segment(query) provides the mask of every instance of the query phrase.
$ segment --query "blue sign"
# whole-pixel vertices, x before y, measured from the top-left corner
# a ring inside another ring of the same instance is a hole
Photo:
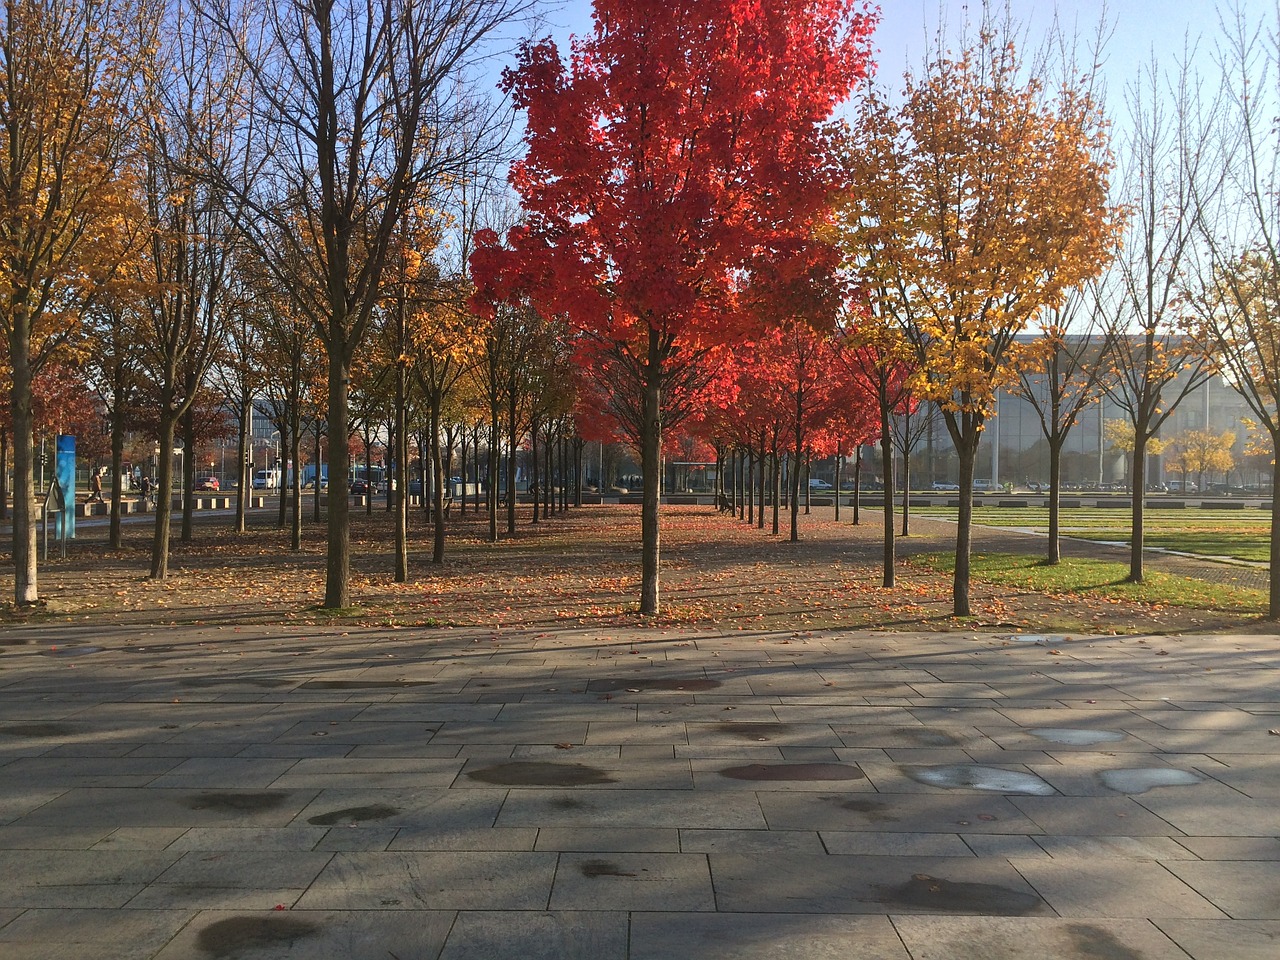
[[[57,532],[59,537],[75,538],[75,503],[76,445],[74,436],[60,435],[56,441],[56,460],[55,475],[64,495],[66,508],[58,515]]]

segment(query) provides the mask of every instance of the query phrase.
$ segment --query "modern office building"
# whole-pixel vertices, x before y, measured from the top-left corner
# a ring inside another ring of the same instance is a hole
[[[1027,398],[1002,390],[997,397],[997,414],[989,420],[980,445],[975,477],[993,481],[996,487],[1011,482],[1017,487],[1049,480],[1049,451],[1035,407]],[[1204,430],[1217,435],[1229,430],[1236,435],[1232,449],[1235,463],[1229,482],[1234,486],[1260,486],[1271,482],[1267,458],[1246,457],[1249,411],[1242,397],[1219,375],[1213,376],[1182,399],[1156,436],[1166,442],[1189,430]],[[1105,435],[1108,420],[1128,421],[1127,413],[1109,396],[1103,394],[1100,400],[1086,407],[1068,436],[1062,455],[1062,484],[1076,486],[1123,486],[1128,484],[1129,457],[1112,446]],[[928,487],[933,481],[956,480],[959,463],[942,417],[935,414],[912,453],[913,487]],[[1183,478],[1168,466],[1168,456],[1157,454],[1148,456],[1147,484],[1175,484]],[[1176,385],[1165,392],[1172,399],[1178,392]],[[1226,482],[1220,474],[1212,478],[1216,482]]]

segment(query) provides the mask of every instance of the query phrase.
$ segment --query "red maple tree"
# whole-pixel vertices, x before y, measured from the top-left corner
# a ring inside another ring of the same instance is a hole
[[[479,286],[492,300],[513,296],[520,285],[546,311],[565,314],[573,327],[634,372],[630,402],[643,429],[642,579],[640,613],[659,612],[659,471],[665,388],[716,345],[732,339],[753,321],[741,302],[740,277],[802,255],[832,189],[824,123],[867,70],[875,16],[867,6],[847,0],[677,0],[657,5],[621,0],[595,0],[592,34],[575,41],[567,64],[550,40],[523,46],[517,68],[505,74],[505,86],[527,115],[527,155],[510,173],[527,217],[500,248],[496,235],[482,236],[472,262]]]

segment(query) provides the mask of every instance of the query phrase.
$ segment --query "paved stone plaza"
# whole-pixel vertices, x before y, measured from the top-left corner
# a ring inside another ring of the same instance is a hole
[[[304,957],[308,960],[780,958],[922,960],[1026,958],[1276,960],[1280,941],[1280,641],[1275,637],[1030,637],[914,633],[503,632],[241,628],[7,628],[0,637],[0,958],[26,960]]]

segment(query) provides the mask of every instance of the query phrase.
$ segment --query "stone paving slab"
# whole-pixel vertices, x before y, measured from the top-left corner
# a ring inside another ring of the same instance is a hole
[[[1156,926],[1196,960],[1273,960],[1280,952],[1280,922],[1260,921],[1160,919],[1155,922]]]
[[[1164,960],[1258,960],[1280,956],[1280,820],[1276,739],[1280,637],[1079,637],[1047,647],[984,634],[736,633],[730,637],[698,629],[480,633],[272,627],[112,628],[6,627],[0,640],[0,949],[3,960],[92,956],[146,960],[185,958],[599,958],[882,958],[886,960]]]
[[[1031,957],[1046,958],[1075,957],[1093,960],[1158,960],[1179,955],[1178,947],[1156,926],[1147,920],[1076,920],[1049,918],[988,918],[911,916],[894,918],[894,926],[913,960],[1020,960]]]
[[[630,960],[668,960],[675,957],[697,957],[706,960],[847,960],[853,956],[863,960],[910,960],[910,956],[888,918],[860,916],[806,916],[767,914],[697,914],[648,913],[636,915],[632,922]]]

